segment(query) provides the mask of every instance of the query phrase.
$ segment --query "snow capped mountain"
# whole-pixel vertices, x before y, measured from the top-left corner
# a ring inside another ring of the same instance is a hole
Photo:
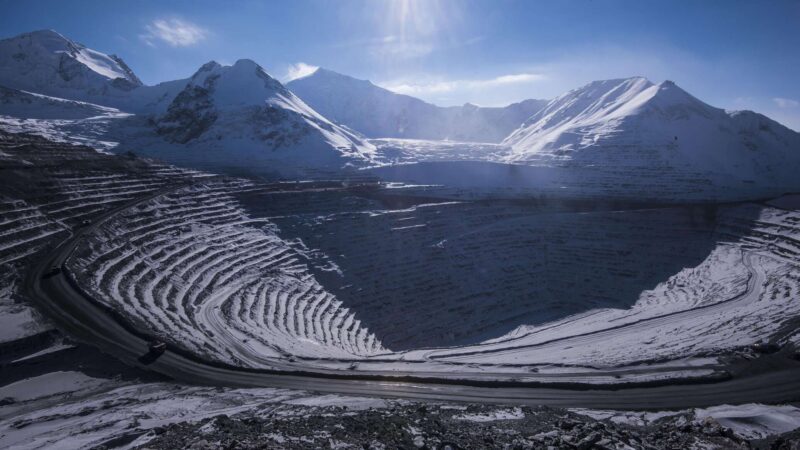
[[[229,68],[213,63],[206,64],[190,78],[146,87],[120,58],[92,50],[53,31],[36,31],[0,41],[0,114],[12,129],[34,131],[41,128],[41,134],[60,135],[64,129],[109,145],[119,141],[120,147],[204,167],[268,167],[278,172],[340,169],[344,165],[369,159],[375,148],[355,134],[330,122],[308,106],[252,61],[242,59]],[[108,138],[95,136],[98,132],[108,133]],[[137,113],[136,118],[124,113]]]
[[[409,96],[395,94],[377,86],[366,80],[359,80],[321,68],[310,75],[287,83],[287,87],[322,114],[337,122],[356,130],[370,137],[417,137],[432,138],[436,132],[430,119],[436,116],[438,110],[435,106]]]
[[[36,92],[54,96],[75,99],[86,99],[93,96],[114,95],[114,91],[127,92],[143,84],[121,58],[96,51],[70,40],[52,30],[43,30],[24,34],[0,41],[0,84],[8,87]]]
[[[513,182],[535,190],[548,178],[548,190],[579,193],[597,190],[597,195],[626,196],[646,192],[652,199],[673,196],[718,200],[720,192],[736,193],[725,198],[745,198],[800,189],[800,135],[762,115],[747,111],[729,112],[709,106],[668,81],[656,85],[641,77],[593,82],[548,101],[528,100],[501,108],[485,108],[469,104],[444,108],[324,69],[283,86],[251,60],[240,60],[231,67],[209,62],[189,78],[146,87],[120,58],[92,50],[53,31],[36,31],[0,41],[0,114],[12,130],[36,131],[68,140],[69,134],[98,147],[131,150],[207,169],[222,170],[229,167],[270,168],[284,175],[336,170],[348,165],[390,165],[420,162],[484,162],[520,165],[570,168],[570,173],[554,171],[529,177],[515,174]],[[351,129],[370,137],[428,139],[432,141],[385,140],[378,149]],[[504,185],[508,176],[474,176],[485,184]],[[452,174],[456,184],[465,182],[461,166]],[[458,141],[483,142],[471,146]],[[505,170],[491,165],[491,173]]]
[[[369,81],[357,79],[321,68],[310,75],[288,82],[287,87],[322,114],[334,121],[356,130],[372,138],[446,139],[460,141],[499,142],[547,102],[541,100],[528,100],[500,108],[488,108],[467,104],[460,107],[439,107],[410,96],[398,94],[375,85]]]
[[[286,162],[299,168],[314,169],[329,169],[340,168],[350,162],[364,161],[371,157],[375,148],[353,133],[328,121],[270,76],[254,61],[243,59],[230,66],[223,66],[215,62],[206,63],[192,76],[170,104],[165,113],[154,120],[157,133],[166,141],[193,149],[195,154],[201,151],[207,160],[224,160],[229,164],[253,165],[257,161],[279,171]]]
[[[504,161],[518,163],[552,163],[590,167],[663,167],[685,172],[706,173],[711,178],[732,183],[755,183],[760,187],[774,186],[799,187],[796,175],[800,169],[800,135],[774,121],[753,112],[728,112],[705,104],[670,81],[656,85],[641,77],[627,79],[598,81],[568,92],[553,100],[503,142],[513,148]]]
[[[137,113],[162,113],[185,84],[187,80],[170,81],[146,87],[120,57],[90,49],[67,38],[52,30],[43,30],[24,34],[0,41],[0,86],[61,98],[91,103]]]

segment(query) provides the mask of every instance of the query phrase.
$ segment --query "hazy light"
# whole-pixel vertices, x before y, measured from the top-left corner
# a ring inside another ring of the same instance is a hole
[[[371,52],[375,56],[390,60],[395,59],[406,59],[423,57],[435,51],[442,43],[447,34],[452,18],[456,16],[452,8],[445,8],[443,2],[436,0],[393,0],[386,2],[376,3],[381,6],[375,12],[376,29],[381,35],[379,42]]]
[[[290,65],[287,69],[287,73],[283,80],[286,82],[309,75],[313,74],[319,67],[302,62],[298,62],[298,63]]]

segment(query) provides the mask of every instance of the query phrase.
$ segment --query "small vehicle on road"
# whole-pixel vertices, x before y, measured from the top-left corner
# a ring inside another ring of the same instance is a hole
[[[87,219],[88,220],[82,220],[80,224],[81,227],[85,227],[91,225],[92,223],[92,221]]]
[[[47,271],[43,272],[42,278],[48,278],[59,274],[63,271],[62,270],[61,266],[55,266],[50,267]]]
[[[150,354],[158,356],[162,355],[166,351],[167,345],[162,341],[156,340],[151,342],[149,346],[149,350]]]
[[[752,345],[752,349],[757,353],[766,354],[770,354],[778,352],[780,350],[780,346],[775,343],[767,341],[763,341]]]

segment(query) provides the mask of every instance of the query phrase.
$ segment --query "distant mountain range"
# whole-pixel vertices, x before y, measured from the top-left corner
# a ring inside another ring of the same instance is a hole
[[[46,30],[26,34],[0,41],[0,108],[19,117],[76,118],[100,107],[115,108],[149,118],[146,122],[151,133],[141,131],[141,121],[133,120],[122,121],[115,131],[125,139],[122,147],[188,163],[202,159],[202,166],[248,167],[266,167],[275,172],[297,175],[311,173],[318,170],[337,170],[349,163],[367,161],[375,148],[358,135],[331,122],[316,112],[251,60],[239,60],[232,66],[223,66],[213,61],[204,65],[188,79],[172,81],[153,86],[144,86],[122,60],[87,48],[68,39],[53,31]]]
[[[547,100],[526,100],[503,107],[481,107],[470,104],[452,107],[440,107],[407,95],[398,94],[375,85],[369,81],[357,79],[319,67],[314,73],[287,83],[287,87],[299,96],[317,111],[332,120],[358,131],[371,138],[396,138],[488,142],[500,142],[546,104]]]
[[[800,189],[800,135],[765,116],[750,111],[728,112],[705,104],[668,80],[657,85],[641,77],[593,82],[548,101],[528,100],[501,108],[484,108],[471,105],[444,108],[324,69],[283,85],[252,60],[240,60],[230,67],[210,61],[189,78],[145,86],[121,58],[92,50],[50,30],[28,33],[0,41],[0,124],[12,122],[18,131],[47,127],[46,135],[67,134],[89,128],[91,137],[110,147],[153,155],[179,163],[218,170],[245,169],[292,177],[371,167],[437,161],[437,168],[416,181],[457,183],[505,186],[512,177],[515,184],[537,189],[547,182],[551,192],[578,193],[593,189],[604,195],[685,199],[750,198]],[[449,162],[494,163],[490,171],[470,175],[440,164]],[[446,142],[372,140],[377,137],[433,140]],[[544,167],[555,168],[550,172],[537,171]],[[517,168],[509,172],[497,165]],[[459,141],[488,143],[468,145]]]

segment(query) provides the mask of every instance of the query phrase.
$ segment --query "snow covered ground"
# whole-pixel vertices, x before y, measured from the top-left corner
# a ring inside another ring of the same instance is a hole
[[[793,405],[776,405],[747,404],[743,405],[723,405],[706,408],[698,408],[691,411],[696,422],[706,421],[710,419],[731,430],[737,435],[746,439],[763,439],[770,436],[785,433],[800,428],[800,408]],[[671,411],[649,412],[570,409],[575,413],[586,415],[599,420],[609,420],[616,423],[621,423],[639,426],[647,425],[666,417],[680,416],[687,411]]]
[[[287,414],[302,413],[315,407],[336,406],[345,407],[352,411],[369,408],[386,408],[388,402],[378,399],[311,394],[306,392],[275,389],[221,389],[206,387],[192,387],[163,383],[145,383],[93,378],[78,372],[53,372],[0,387],[0,399],[6,399],[0,410],[0,447],[11,449],[63,449],[90,448],[121,436],[130,436],[121,445],[126,448],[144,444],[156,435],[146,433],[155,428],[178,422],[196,422],[206,418],[248,412],[256,415],[279,414],[285,409]]]
[[[444,423],[445,429],[490,427],[485,431],[497,439],[499,431],[515,426],[528,426],[539,431],[535,441],[570,435],[569,428],[583,426],[581,416],[590,416],[588,426],[596,430],[611,429],[637,433],[652,429],[660,431],[650,439],[664,439],[691,434],[708,439],[717,435],[716,425],[730,428],[737,439],[763,439],[800,428],[800,410],[796,406],[751,404],[680,411],[638,412],[582,410],[567,411],[513,407],[437,404],[422,405],[404,401],[316,394],[278,389],[231,389],[183,386],[160,382],[145,383],[89,377],[79,372],[61,371],[28,378],[0,387],[0,447],[12,449],[61,449],[90,448],[102,445],[118,448],[158,445],[157,440],[167,434],[185,431],[196,441],[214,442],[223,432],[241,440],[250,435],[246,427],[264,423],[269,433],[256,433],[260,444],[280,446],[296,443],[335,442],[322,428],[341,429],[354,438],[358,431],[349,428],[352,421],[375,414],[378,421],[368,426],[373,441],[392,439],[378,424],[403,423],[409,439],[422,442],[433,438],[435,430],[425,417]],[[317,426],[304,423],[304,419],[317,417]],[[591,423],[596,419],[608,424],[602,427]],[[535,434],[507,433],[524,437]],[[241,421],[240,425],[232,428],[233,421]],[[622,433],[615,440],[626,440]],[[725,448],[718,445],[703,448]],[[165,448],[176,448],[176,443]]]

